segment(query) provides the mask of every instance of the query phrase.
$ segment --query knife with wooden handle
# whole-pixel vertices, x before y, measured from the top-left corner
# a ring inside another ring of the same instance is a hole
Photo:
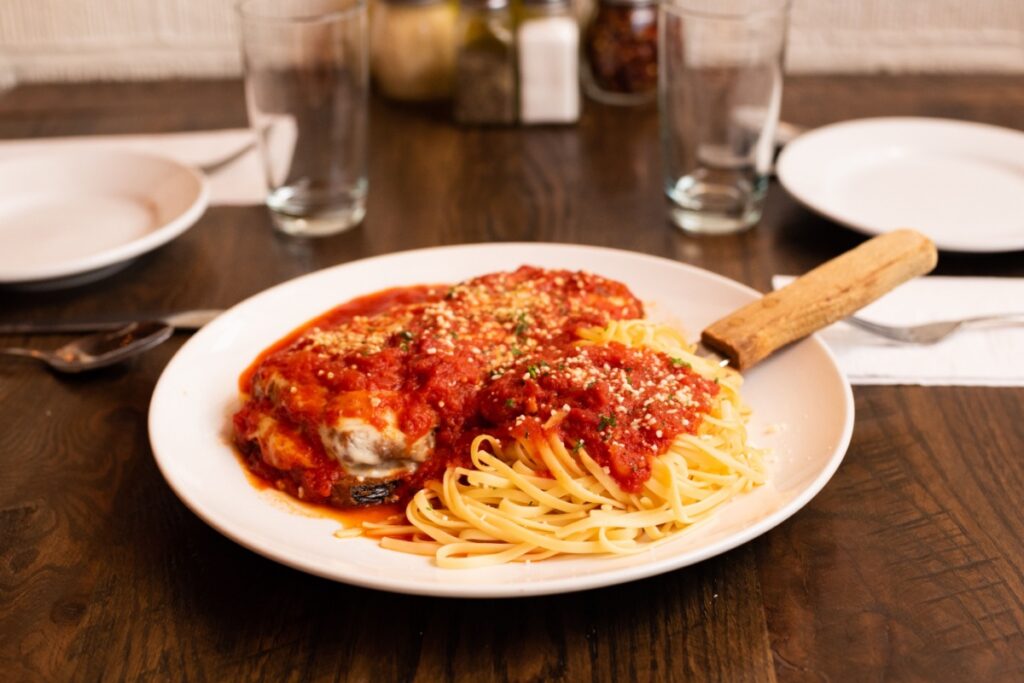
[[[713,323],[703,331],[701,339],[703,345],[727,358],[730,366],[740,370],[748,369],[781,348],[850,315],[904,282],[931,271],[937,263],[937,251],[931,240],[915,231],[903,229],[875,237],[806,273],[782,289],[777,290]]]

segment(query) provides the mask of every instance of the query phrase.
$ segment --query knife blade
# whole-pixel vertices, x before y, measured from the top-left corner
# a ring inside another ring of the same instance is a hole
[[[49,321],[0,324],[0,335],[68,334],[76,334],[97,332],[121,328],[134,321],[128,318],[105,320],[85,320]],[[175,331],[195,331],[205,325],[224,311],[217,309],[197,309],[163,315],[137,317],[140,319],[160,321],[175,328]]]

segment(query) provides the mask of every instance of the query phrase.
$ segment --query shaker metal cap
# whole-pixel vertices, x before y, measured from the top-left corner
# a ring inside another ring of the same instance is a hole
[[[471,8],[478,9],[490,9],[495,10],[507,8],[509,5],[509,0],[460,0],[460,5]]]
[[[410,6],[423,6],[435,4],[441,4],[447,0],[380,0],[378,1],[384,4]]]

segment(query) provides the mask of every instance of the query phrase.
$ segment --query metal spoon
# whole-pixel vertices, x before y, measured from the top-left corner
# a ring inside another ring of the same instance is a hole
[[[80,338],[52,351],[22,348],[0,348],[0,354],[19,356],[32,358],[46,363],[59,372],[77,373],[107,366],[120,362],[154,347],[166,341],[174,332],[174,328],[164,322],[144,321],[132,323],[112,331],[106,331]]]

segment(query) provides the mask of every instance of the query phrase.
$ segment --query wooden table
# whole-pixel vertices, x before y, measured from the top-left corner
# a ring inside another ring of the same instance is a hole
[[[749,544],[693,567],[627,585],[554,597],[500,601],[441,600],[379,593],[316,579],[257,556],[221,536],[187,510],[164,483],[149,452],[145,417],[154,382],[184,338],[180,336],[131,365],[84,377],[61,377],[21,362],[0,362],[0,678],[7,680],[611,680],[995,680],[1024,675],[1024,389],[856,387],[856,430],[844,463],[830,484],[794,518]],[[709,269],[764,290],[772,274],[800,272],[858,243],[863,238],[810,214],[774,185],[761,226],[738,237],[707,239],[686,237],[664,221],[655,111],[589,107],[579,127],[460,131],[440,113],[375,102],[373,109],[369,214],[362,228],[330,239],[298,243],[273,235],[264,208],[212,208],[189,233],[106,280],[62,292],[0,291],[0,321],[58,319],[102,314],[229,306],[271,285],[325,266],[406,248],[477,241],[530,240],[599,244],[658,254]],[[240,127],[246,121],[238,82],[179,83],[22,87],[0,102],[0,138]],[[794,77],[787,83],[785,118],[806,125],[879,114],[941,115],[1024,128],[1024,80],[1018,77]],[[942,257],[938,273],[1024,276],[1024,258],[1019,254]],[[57,346],[59,339],[5,337],[0,343]]]

